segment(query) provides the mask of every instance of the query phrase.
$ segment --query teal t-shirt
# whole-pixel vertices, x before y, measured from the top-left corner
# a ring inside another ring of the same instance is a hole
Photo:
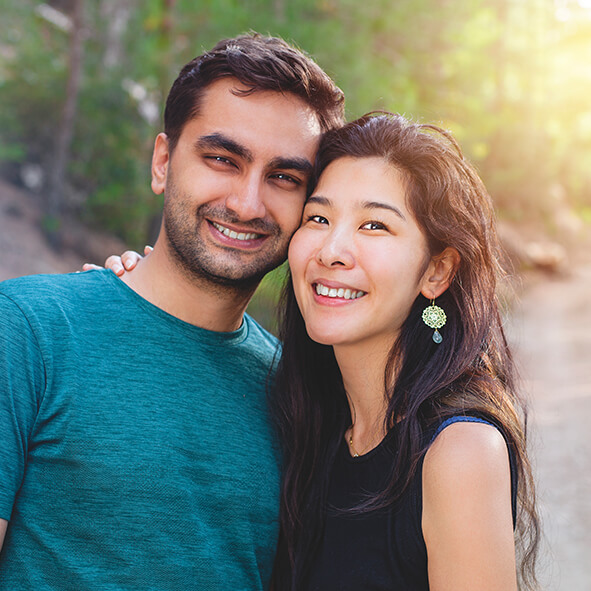
[[[0,518],[10,520],[0,559],[0,589],[13,591],[184,590],[256,590],[268,587],[278,530],[279,454],[267,412],[266,389],[278,342],[247,316],[240,329],[230,333],[211,332],[178,320],[141,298],[107,270],[79,274],[25,277],[0,283]]]

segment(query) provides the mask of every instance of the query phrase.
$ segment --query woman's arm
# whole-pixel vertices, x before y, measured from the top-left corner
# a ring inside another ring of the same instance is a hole
[[[511,479],[508,453],[505,440],[497,429],[487,424],[462,422],[453,424],[442,431],[426,454],[423,469],[423,534],[427,548],[430,591],[517,591],[511,497]]]

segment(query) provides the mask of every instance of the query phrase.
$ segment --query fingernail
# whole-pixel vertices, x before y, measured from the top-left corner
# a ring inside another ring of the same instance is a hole
[[[118,276],[119,276],[123,275],[124,271],[124,270],[123,266],[118,264],[114,264],[112,269],[114,273]]]

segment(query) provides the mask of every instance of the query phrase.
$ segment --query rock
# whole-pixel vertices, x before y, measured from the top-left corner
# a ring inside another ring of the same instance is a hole
[[[530,242],[525,245],[525,252],[529,265],[533,267],[547,272],[556,273],[562,270],[567,260],[567,256],[566,249],[558,243],[546,241],[548,242]]]

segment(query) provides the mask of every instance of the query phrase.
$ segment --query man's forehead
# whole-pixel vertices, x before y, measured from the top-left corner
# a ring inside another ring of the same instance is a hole
[[[234,94],[237,85],[231,80],[220,80],[210,86],[207,90],[195,115],[185,126],[182,135],[197,148],[211,148],[222,149],[240,156],[251,161],[260,155],[265,155],[266,159],[279,158],[300,158],[313,159],[321,136],[321,127],[316,113],[299,97],[274,91],[259,90],[250,94]]]
[[[204,91],[196,117],[208,117],[225,109],[232,111],[253,109],[257,111],[258,119],[273,118],[277,111],[286,111],[282,119],[284,124],[297,120],[306,130],[306,135],[313,134],[319,137],[323,133],[319,115],[312,106],[296,94],[272,90],[251,88],[233,77],[225,77],[210,84]],[[281,128],[276,131],[281,133]]]

